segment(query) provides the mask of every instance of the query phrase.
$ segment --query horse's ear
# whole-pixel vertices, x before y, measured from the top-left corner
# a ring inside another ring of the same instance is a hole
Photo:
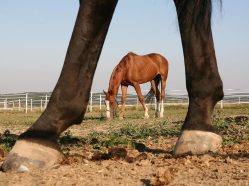
[[[106,96],[107,94],[107,93],[104,89],[103,92]]]

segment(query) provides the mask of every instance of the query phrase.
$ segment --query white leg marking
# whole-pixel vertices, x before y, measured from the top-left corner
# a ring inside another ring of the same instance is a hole
[[[110,117],[110,104],[108,100],[105,100],[106,106],[106,116],[108,120]]]
[[[160,111],[160,102],[157,102],[156,105],[156,111],[155,116],[158,117],[159,117]]]
[[[164,113],[164,103],[162,99],[160,107],[160,118],[162,118]]]
[[[148,109],[145,104],[145,115],[144,116],[146,119],[149,118]]]

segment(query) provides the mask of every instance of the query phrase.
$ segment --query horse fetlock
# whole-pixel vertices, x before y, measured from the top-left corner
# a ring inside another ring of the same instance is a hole
[[[177,142],[174,150],[174,154],[178,155],[187,154],[204,154],[210,152],[217,152],[221,146],[222,142],[222,137],[212,132],[205,131],[191,130],[184,130],[179,138]]]
[[[160,112],[158,111],[156,111],[155,116],[156,118],[160,117]]]
[[[144,117],[146,119],[148,119],[149,118],[149,114],[145,114]]]
[[[4,172],[9,171],[26,172],[32,169],[37,168],[50,168],[57,164],[62,160],[63,156],[58,147],[58,144],[54,144],[46,141],[32,140],[33,141],[22,140],[18,140],[12,149],[4,162],[1,167]]]
[[[165,112],[161,111],[159,117],[162,118],[164,117],[164,113]]]

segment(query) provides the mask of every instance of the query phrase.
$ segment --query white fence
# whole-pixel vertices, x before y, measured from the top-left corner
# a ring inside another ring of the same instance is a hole
[[[18,111],[27,113],[29,111],[38,110],[43,111],[46,107],[50,97],[50,93],[34,93],[30,92],[30,93],[9,94],[0,94],[0,111]]]
[[[46,107],[50,97],[51,93],[45,92],[47,93],[38,93],[28,92],[30,93],[10,94],[0,94],[0,111],[18,111],[27,113],[28,112],[37,111],[37,110],[42,112]],[[238,89],[228,89],[224,90],[225,94],[224,99],[219,103],[222,109],[224,105],[229,104],[249,104],[249,89],[240,90]],[[188,105],[188,96],[186,91],[180,90],[167,90],[167,94],[164,101],[165,105]],[[92,92],[90,96],[88,109],[90,112],[94,109],[105,109],[105,102],[104,104],[105,96],[101,93],[94,93]],[[137,96],[135,92],[128,92],[126,100],[126,104],[129,108],[129,106],[139,106],[139,102]],[[155,97],[152,102],[147,105],[155,106]],[[121,95],[118,95],[117,100],[120,104]],[[143,93],[145,96],[148,91],[144,90]]]

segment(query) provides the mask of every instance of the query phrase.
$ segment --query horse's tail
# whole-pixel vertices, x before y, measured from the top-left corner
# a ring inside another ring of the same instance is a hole
[[[145,96],[145,103],[151,103],[153,99],[153,97],[154,97],[156,92],[154,91],[157,91],[153,89],[153,88],[152,86],[150,90]],[[160,75],[159,75],[157,76],[156,76],[155,80],[154,78],[156,86],[158,86],[161,80]]]

